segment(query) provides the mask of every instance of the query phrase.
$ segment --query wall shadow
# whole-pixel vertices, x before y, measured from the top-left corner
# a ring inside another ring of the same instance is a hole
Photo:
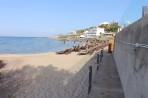
[[[22,69],[9,71],[0,81],[0,98],[69,98],[73,97],[75,93],[81,85],[81,83],[84,79],[84,78],[89,78],[85,76],[89,73],[89,66],[93,65],[93,63],[96,64],[96,57],[91,57],[93,58],[88,61],[87,61],[79,71],[75,73],[65,70],[59,70],[55,67],[53,65],[41,66],[36,67],[32,65],[25,65]],[[85,83],[84,88],[88,89],[87,88],[85,85],[88,85],[88,79],[86,79],[85,82]]]
[[[65,79],[73,75],[68,72],[69,71],[61,70],[57,70],[57,68],[52,66],[53,65],[49,65],[45,67],[37,67],[35,68],[29,65],[25,65],[21,70],[10,71],[1,81],[0,90],[0,98],[9,98],[18,96],[22,96],[19,98],[28,97],[26,98],[30,97],[26,94],[33,94],[34,98],[37,96],[40,98],[42,97],[45,98],[53,95],[54,97],[56,93],[56,89],[59,88],[59,89],[63,87],[61,86],[64,86]],[[66,78],[65,77],[66,75]],[[20,91],[22,92],[19,92]]]

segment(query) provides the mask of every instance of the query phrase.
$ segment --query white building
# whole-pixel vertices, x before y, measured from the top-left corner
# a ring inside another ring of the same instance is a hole
[[[118,29],[117,33],[121,31],[124,27],[120,26]]]
[[[104,33],[105,33],[104,28],[97,27],[97,28],[90,29],[84,32],[83,35],[80,36],[80,38],[84,38],[84,37],[88,38],[92,38],[97,37]]]
[[[100,35],[105,33],[105,28],[103,28],[97,27],[97,36],[101,36]]]

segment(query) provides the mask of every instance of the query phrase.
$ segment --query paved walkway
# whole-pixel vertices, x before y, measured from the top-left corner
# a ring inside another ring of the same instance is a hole
[[[94,81],[92,87],[92,89],[90,93],[86,98],[125,98],[124,95],[121,83],[120,78],[118,74],[116,66],[114,61],[113,56],[112,54],[107,54],[109,53],[105,52],[104,55],[102,62],[102,64],[101,64],[97,73],[95,76]]]

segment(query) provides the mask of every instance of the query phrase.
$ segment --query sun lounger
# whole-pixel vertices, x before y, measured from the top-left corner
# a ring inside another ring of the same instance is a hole
[[[64,54],[64,51],[59,51],[61,52],[56,52],[56,54]]]

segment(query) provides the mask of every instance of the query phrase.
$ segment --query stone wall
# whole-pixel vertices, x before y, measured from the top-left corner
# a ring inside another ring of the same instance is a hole
[[[121,80],[124,91],[125,97],[128,98],[148,98],[148,48],[136,47],[137,46],[131,44],[135,44],[138,43],[143,44],[147,44],[148,46],[148,16],[145,17],[139,20],[125,28],[120,32],[116,35],[115,42],[115,46],[114,57],[117,67]]]

